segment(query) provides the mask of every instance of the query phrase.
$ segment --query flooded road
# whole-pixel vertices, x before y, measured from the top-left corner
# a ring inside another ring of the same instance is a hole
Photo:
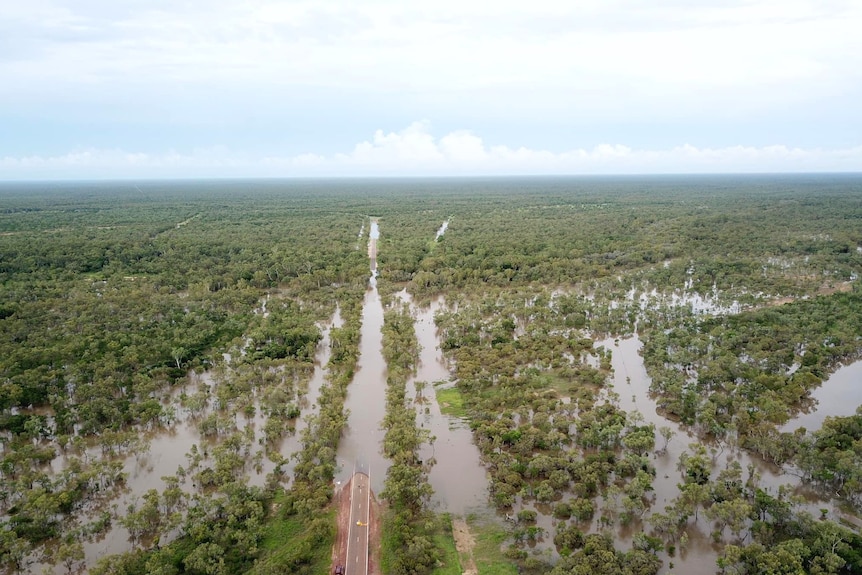
[[[382,492],[389,461],[382,455],[382,441],[385,433],[381,426],[385,412],[385,401],[387,369],[382,353],[382,329],[384,318],[384,310],[377,288],[376,280],[377,270],[376,259],[379,230],[377,220],[373,218],[370,223],[368,252],[370,263],[371,278],[363,301],[359,356],[355,374],[348,388],[345,407],[349,412],[348,421],[339,444],[337,455],[340,468],[335,479],[342,483],[349,479],[357,459],[369,465],[373,492]]]
[[[439,335],[433,317],[444,305],[443,298],[438,298],[428,308],[414,309],[416,335],[421,347],[419,366],[416,374],[408,383],[408,395],[414,398],[417,411],[417,425],[429,430],[435,440],[432,446],[425,448],[422,455],[425,459],[432,457],[436,460],[429,474],[429,481],[435,492],[432,500],[436,511],[462,516],[477,510],[490,510],[488,502],[488,482],[479,451],[473,441],[472,433],[465,421],[442,414],[436,398],[436,383],[444,382],[443,387],[454,385],[449,368],[445,364],[440,347]],[[406,292],[402,292],[402,299],[409,301]]]

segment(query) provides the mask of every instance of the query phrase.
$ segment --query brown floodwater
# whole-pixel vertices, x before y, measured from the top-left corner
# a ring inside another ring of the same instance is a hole
[[[656,469],[654,483],[655,495],[650,512],[662,511],[679,493],[678,485],[684,480],[677,464],[683,452],[690,451],[689,444],[703,442],[683,426],[661,414],[649,389],[651,380],[646,371],[640,352],[642,344],[637,336],[615,340],[611,339],[597,342],[596,346],[602,346],[612,351],[612,366],[614,371],[611,382],[618,406],[627,412],[639,411],[646,423],[653,423],[656,427],[656,449],[662,448],[665,441],[657,431],[663,426],[671,428],[674,433],[664,454],[653,456],[652,462]],[[708,442],[704,444],[712,458],[714,475],[734,462],[740,463],[743,479],[747,479],[749,466],[759,474],[759,486],[775,494],[781,485],[788,485],[805,501],[800,507],[818,517],[820,508],[829,509],[829,517],[837,520],[837,510],[831,502],[822,499],[817,493],[801,484],[799,478],[749,452],[725,445]],[[695,574],[712,574],[716,572],[716,562],[721,547],[714,544],[710,536],[712,528],[700,512],[697,522],[691,522],[687,530],[688,544],[675,558],[664,557],[665,565],[662,572],[669,572],[668,567],[670,560],[683,572]],[[621,531],[617,534],[621,544],[630,545],[630,537]]]
[[[340,328],[344,324],[339,310],[337,306],[330,322],[319,326],[322,337],[317,347],[314,364],[314,370],[311,377],[306,384],[301,384],[301,391],[298,404],[302,412],[296,424],[295,432],[281,445],[280,452],[285,457],[290,459],[284,467],[286,477],[292,477],[296,461],[291,456],[301,450],[301,432],[308,427],[308,416],[317,412],[317,403],[320,396],[320,390],[328,375],[327,365],[331,356],[330,335],[331,328]]]
[[[817,388],[811,394],[813,406],[789,421],[782,427],[782,431],[791,432],[800,427],[804,427],[810,432],[819,429],[826,417],[843,417],[854,415],[857,409],[862,403],[862,361],[857,361],[847,365],[843,366],[838,369]]]
[[[382,442],[384,435],[382,424],[385,411],[385,401],[387,369],[382,353],[382,333],[384,310],[376,285],[376,258],[379,229],[377,219],[371,219],[368,251],[370,262],[371,277],[363,302],[358,362],[356,371],[348,389],[345,406],[350,413],[337,452],[337,460],[340,467],[336,476],[338,483],[344,483],[349,479],[357,462],[369,470],[372,488],[378,494],[382,492],[389,461],[382,453]]]
[[[442,388],[454,385],[450,370],[442,357],[439,334],[434,319],[435,314],[446,306],[442,297],[435,300],[429,307],[413,310],[415,321],[415,332],[421,348],[417,373],[408,383],[409,394],[414,398],[417,415],[417,424],[428,430],[435,440],[432,445],[423,450],[423,459],[434,458],[435,462],[429,473],[429,481],[434,491],[433,502],[437,511],[450,513],[461,516],[478,511],[486,512],[491,510],[488,499],[488,483],[486,470],[482,464],[480,453],[473,441],[473,435],[465,421],[442,414],[436,398],[436,383],[442,382]],[[416,382],[425,382],[421,393],[417,392]],[[402,299],[409,301],[406,292],[402,292]]]
[[[415,308],[405,291],[399,297],[410,304],[421,349],[417,373],[408,383],[408,393],[417,410],[417,424],[429,430],[435,441],[423,451],[423,457],[436,459],[429,473],[435,510],[460,515],[493,510],[488,500],[487,474],[466,422],[442,414],[436,398],[436,382],[442,387],[453,385],[451,370],[442,356],[434,315],[447,304],[441,296],[425,308]],[[346,481],[358,461],[370,467],[373,490],[381,493],[389,463],[382,453],[387,368],[382,353],[383,306],[376,287],[377,219],[371,219],[368,250],[371,274],[363,305],[358,367],[348,390],[346,406],[350,413],[338,451],[338,481]],[[645,515],[662,510],[679,494],[678,485],[683,480],[678,464],[681,454],[700,441],[683,426],[661,414],[649,390],[650,382],[640,355],[641,342],[637,336],[615,340],[609,339],[595,343],[612,351],[612,393],[603,392],[603,400],[615,402],[625,412],[639,412],[645,422],[674,430],[665,452],[651,456],[656,473],[650,507]],[[119,517],[149,489],[164,489],[162,477],[175,475],[179,467],[189,465],[186,455],[195,444],[204,450],[215,441],[200,436],[195,418],[179,405],[179,389],[166,402],[176,408],[176,419],[170,426],[145,433],[149,447],[123,459],[123,468],[128,477],[125,490],[111,502]],[[862,360],[839,369],[812,394],[815,407],[784,425],[787,431],[803,426],[810,430],[819,428],[826,416],[851,415],[862,402]],[[798,478],[740,449],[706,442],[715,473],[736,460],[747,479],[749,466],[758,471],[760,485],[774,493],[780,485],[789,485],[806,500],[803,507],[817,516],[819,508],[826,508],[833,519],[838,515],[831,503],[801,486]],[[330,322],[320,326],[323,337],[316,354],[313,374],[307,382],[300,382],[296,397],[301,410],[295,433],[287,435],[277,448],[288,460],[286,477],[291,477],[294,461],[290,456],[301,449],[300,438],[308,416],[315,412],[330,355],[329,334],[331,327],[342,325],[338,309]],[[717,572],[716,561],[721,548],[710,538],[711,527],[701,512],[698,521],[691,521],[687,529],[688,542],[673,558],[663,554],[662,573],[677,572],[711,575]],[[128,531],[115,520],[110,530],[96,541],[84,543],[86,567],[92,566],[100,557],[133,549]],[[552,506],[518,499],[512,513],[525,509],[539,510],[537,525],[545,529],[545,536],[527,545],[552,562],[556,559],[552,541],[556,523],[551,514]],[[254,398],[255,414],[250,419],[241,414],[235,418],[237,430],[253,427],[252,453],[259,451],[265,419],[258,398]],[[638,519],[627,525],[610,527],[620,549],[630,548],[632,535],[650,527]],[[274,466],[265,456],[258,467],[249,462],[245,470],[249,483],[260,486]],[[213,388],[215,373],[190,374],[185,391],[192,394],[200,387]],[[598,532],[602,501],[598,497],[595,518],[581,525],[585,532]],[[65,455],[58,456],[51,466],[57,473],[65,467]],[[86,450],[89,459],[102,457],[97,445]],[[664,439],[656,432],[656,449],[664,446]],[[42,571],[43,564],[31,563],[31,572]],[[263,300],[259,313],[266,315],[267,299]],[[183,487],[190,491],[195,489],[190,478]],[[417,382],[426,382],[421,392],[417,392]],[[58,574],[64,570],[59,565],[52,570]],[[571,497],[566,493],[559,493],[561,500]]]
[[[189,463],[187,455],[195,444],[202,452],[217,444],[219,439],[202,437],[198,429],[199,421],[213,410],[211,402],[200,416],[194,417],[179,403],[182,393],[192,394],[201,389],[213,389],[221,375],[217,373],[221,368],[200,373],[190,372],[187,384],[176,390],[164,401],[165,406],[174,407],[175,419],[171,425],[142,433],[146,447],[122,459],[123,469],[127,476],[125,487],[118,497],[109,502],[117,514],[109,530],[93,541],[84,541],[85,565],[89,568],[104,556],[128,551],[135,548],[129,533],[119,522],[118,518],[124,516],[129,505],[137,501],[150,489],[164,490],[164,476],[175,476],[180,467],[187,468]],[[296,432],[285,436],[277,447],[281,454],[288,459],[285,477],[290,477],[295,460],[290,456],[301,450],[300,431],[306,424],[306,417],[315,410],[320,388],[326,376],[326,365],[330,357],[329,333],[332,326],[342,324],[340,312],[337,308],[331,321],[317,325],[323,335],[316,352],[314,370],[308,381],[299,381],[296,396],[301,413],[296,423]],[[255,414],[250,418],[240,413],[233,419],[237,432],[251,427],[254,432],[250,447],[252,454],[262,450],[263,431],[266,420],[259,397],[254,397]],[[257,466],[249,459],[244,470],[248,483],[252,485],[263,486],[267,474],[274,470],[275,464],[264,455]],[[68,455],[62,453],[52,463],[52,468],[57,474],[65,468]],[[103,457],[97,444],[86,449],[86,457],[91,460]],[[34,561],[30,566],[31,572],[39,572],[50,565]],[[181,486],[188,493],[194,492],[196,487],[189,477]],[[53,572],[58,574],[66,570],[60,566],[54,566]]]
[[[616,546],[621,549],[631,548],[633,535],[642,530],[650,533],[650,527],[646,521],[651,513],[663,511],[679,493],[678,485],[685,480],[677,464],[684,451],[691,451],[690,444],[703,443],[684,426],[663,416],[649,390],[651,380],[646,372],[640,352],[642,345],[638,336],[625,338],[597,341],[595,345],[611,350],[613,374],[610,380],[610,390],[602,392],[600,400],[613,402],[628,413],[638,412],[645,422],[656,426],[656,450],[651,461],[656,470],[656,476],[653,481],[654,492],[648,494],[649,506],[643,518],[634,520],[626,525],[600,526],[600,519],[605,502],[602,497],[597,498],[594,519],[578,524],[584,532],[593,533],[607,528],[614,535]],[[802,486],[798,477],[747,452],[727,445],[707,442],[705,446],[712,461],[712,471],[714,475],[734,462],[738,462],[742,469],[743,480],[747,480],[749,465],[759,476],[758,485],[774,494],[781,485],[788,485],[803,501],[799,507],[817,517],[821,508],[828,510],[827,517],[837,521],[839,513],[835,505],[810,488]],[[716,561],[724,544],[716,544],[711,537],[712,526],[701,511],[696,521],[691,519],[686,529],[687,542],[684,547],[678,543],[675,556],[671,557],[666,553],[659,554],[664,563],[660,573],[682,572],[697,575],[714,575],[717,571]],[[516,516],[521,509],[530,509],[538,511],[536,526],[542,528],[544,534],[533,541],[526,542],[526,547],[547,560],[555,561],[553,538],[558,522],[551,516],[554,503],[572,498],[571,493],[561,492],[552,504],[539,504],[531,500],[517,499],[510,516]],[[667,446],[666,451],[662,452],[665,441],[657,431],[662,427],[669,427],[674,433]],[[830,389],[828,380],[823,387],[824,391]]]

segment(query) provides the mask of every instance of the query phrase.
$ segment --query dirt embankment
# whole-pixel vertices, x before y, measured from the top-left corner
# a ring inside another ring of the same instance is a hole
[[[453,518],[452,524],[454,541],[457,549],[462,566],[463,575],[478,575],[478,571],[473,556],[473,549],[475,545],[475,541],[465,520],[460,518]]]

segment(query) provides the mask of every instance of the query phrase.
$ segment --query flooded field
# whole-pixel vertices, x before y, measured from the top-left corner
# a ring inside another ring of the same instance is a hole
[[[91,509],[87,522],[109,509],[112,521],[106,532],[84,543],[85,565],[91,566],[102,557],[131,550],[142,542],[124,526],[123,517],[137,508],[148,490],[163,491],[178,480],[185,494],[203,493],[203,487],[195,483],[194,471],[211,464],[219,443],[227,436],[240,438],[244,479],[249,485],[262,486],[277,468],[285,486],[289,483],[309,415],[315,414],[330,355],[330,329],[343,325],[338,307],[330,321],[318,324],[322,337],[316,351],[313,369],[303,374],[284,372],[276,367],[258,375],[286,389],[280,400],[295,403],[299,412],[287,432],[274,441],[268,440],[266,430],[273,397],[267,396],[264,386],[253,386],[244,401],[233,399],[224,404],[218,388],[240,375],[241,363],[233,364],[231,357],[244,357],[245,348],[224,353],[224,363],[201,373],[190,372],[184,385],[162,401],[174,416],[162,427],[151,428],[140,436],[142,445],[115,456],[126,478],[121,492],[107,504]],[[703,442],[686,427],[664,416],[650,391],[650,379],[643,365],[640,339],[636,336],[595,341],[595,348],[610,351],[612,374],[608,386],[599,393],[599,401],[614,404],[629,414],[629,419],[655,425],[657,446],[649,461],[656,470],[645,513],[623,525],[607,519],[616,503],[599,496],[594,517],[577,525],[584,533],[611,532],[619,549],[630,549],[635,533],[652,531],[647,520],[680,497],[680,484],[685,480],[679,460],[701,444],[707,449],[712,475],[737,465],[744,479],[754,475],[759,486],[771,494],[784,487],[799,497],[799,508],[836,520],[840,516],[832,501],[803,486],[796,476],[726,442]],[[420,457],[431,464],[428,479],[433,489],[432,510],[464,517],[471,514],[494,515],[489,497],[488,474],[467,422],[443,413],[436,392],[454,386],[453,371],[444,358],[434,315],[447,310],[446,298],[439,296],[424,308],[416,305],[406,290],[400,291],[395,302],[409,306],[420,348],[416,374],[407,382],[407,398],[415,407],[417,425],[428,430],[432,440]],[[382,454],[388,368],[382,354],[384,306],[377,288],[377,243],[381,233],[376,219],[370,219],[368,235],[369,283],[364,297],[357,368],[348,389],[345,407],[350,414],[338,448],[337,483],[347,482],[357,461],[370,468],[373,491],[382,492],[389,462]],[[782,430],[817,429],[827,416],[852,415],[862,401],[862,360],[840,368],[812,394],[811,408],[787,423]],[[711,534],[713,527],[703,512],[685,526],[685,542],[672,556],[666,551],[658,552],[664,563],[661,573],[682,572],[698,575],[713,575],[722,546]],[[508,519],[516,526],[518,512],[536,510],[535,534],[523,545],[550,564],[558,559],[552,538],[560,522],[553,518],[553,503],[541,504],[519,493],[510,514],[497,513],[498,520]],[[668,296],[631,289],[625,298],[643,311],[655,306],[688,307],[694,315],[736,314],[740,308],[736,301],[723,305],[694,293],[689,284]],[[277,300],[264,296],[255,312],[266,319]],[[58,456],[50,465],[57,474],[70,464],[71,452]],[[96,444],[82,450],[84,459],[94,460],[106,457]],[[527,336],[530,321],[524,316],[515,325],[515,338]],[[34,556],[31,567],[61,573],[61,567],[43,564]],[[571,493],[558,492],[554,503],[574,498]],[[447,219],[435,234],[437,242],[448,229]],[[205,429],[212,417],[220,429],[215,433]],[[161,542],[170,541],[177,533],[165,533]]]
[[[429,474],[429,480],[434,490],[435,511],[446,512],[461,516],[473,511],[489,511],[486,472],[481,463],[480,453],[473,441],[472,433],[465,421],[442,414],[436,396],[436,390],[454,385],[450,371],[443,358],[434,316],[446,304],[442,298],[438,298],[427,308],[413,309],[416,335],[421,347],[419,367],[415,376],[408,383],[408,394],[413,396],[416,407],[418,424],[429,430],[434,440],[433,445],[426,449],[425,458],[433,457],[435,462]],[[402,292],[407,302],[406,292]]]
[[[685,481],[679,459],[687,452],[691,454],[698,445],[705,446],[713,478],[720,471],[738,465],[744,482],[754,473],[759,487],[775,496],[783,486],[797,497],[797,509],[806,511],[813,516],[838,520],[842,515],[835,501],[802,484],[799,477],[746,451],[724,442],[703,442],[686,427],[664,416],[650,392],[650,379],[645,369],[640,352],[642,345],[638,337],[598,340],[595,347],[611,350],[612,375],[609,388],[600,393],[600,400],[616,404],[633,418],[656,426],[656,449],[650,460],[656,471],[652,491],[648,493],[648,510],[641,519],[636,518],[627,524],[603,525],[602,510],[611,503],[601,497],[597,498],[597,509],[593,520],[578,525],[582,531],[592,533],[610,530],[619,549],[631,549],[633,535],[641,531],[651,532],[647,520],[652,513],[661,512],[680,494],[679,485]],[[665,561],[661,573],[682,572],[703,575],[711,575],[717,572],[716,561],[725,543],[715,542],[711,534],[715,526],[701,513],[685,527],[685,542],[671,557],[666,551],[658,554]],[[799,420],[813,423],[809,430],[816,429],[825,417],[831,415],[846,415],[854,413],[861,387],[857,385],[862,368],[859,361],[839,370],[816,391],[819,408],[792,421],[787,427],[794,429]],[[518,497],[509,518],[514,519],[522,510],[534,510],[538,512],[535,524],[539,535],[525,542],[526,548],[552,562],[556,561],[553,539],[558,521],[551,516],[553,506]],[[558,493],[561,502],[574,497],[568,493]]]
[[[612,350],[613,379],[612,388],[619,406],[627,412],[641,414],[646,422],[654,424],[656,429],[669,428],[672,434],[664,452],[655,454],[652,461],[656,469],[654,484],[655,494],[651,511],[660,511],[679,494],[678,484],[682,483],[682,475],[677,463],[684,451],[691,451],[691,445],[701,443],[689,430],[672,420],[662,416],[654,399],[649,392],[650,382],[640,355],[641,342],[636,336],[617,340],[602,340],[596,344]],[[746,451],[727,444],[707,443],[714,473],[735,463],[743,469],[743,479],[755,470],[760,486],[766,491],[775,494],[781,486],[788,486],[800,499],[800,507],[815,516],[820,515],[822,509],[829,509],[827,517],[837,521],[839,514],[834,502],[823,498],[812,490],[801,485],[798,477]],[[826,416],[852,414],[856,408],[850,408],[845,404],[856,402],[855,397],[862,397],[862,387],[851,385],[862,373],[862,365],[858,362],[838,371],[818,388],[815,396],[819,401],[817,410],[801,416],[786,426],[795,429],[794,423],[802,420],[812,423],[808,430],[816,429]],[[665,571],[670,560],[688,573],[712,574],[716,572],[716,561],[720,548],[710,537],[711,525],[702,515],[687,530],[688,544],[675,559],[665,557]],[[620,530],[616,535],[623,540],[632,537],[626,530]],[[663,447],[664,441],[657,432],[657,447]],[[855,388],[855,395],[846,393],[851,388]]]
[[[60,474],[77,456],[89,461],[119,461],[125,480],[118,496],[90,508],[81,519],[84,523],[95,520],[107,511],[112,518],[108,530],[92,539],[83,541],[84,565],[91,566],[104,556],[130,551],[141,543],[122,523],[129,510],[140,506],[144,495],[154,489],[163,492],[175,478],[179,478],[178,486],[187,494],[193,494],[201,489],[192,478],[192,453],[200,453],[203,457],[198,466],[211,464],[210,455],[225,435],[232,434],[243,437],[245,462],[242,473],[249,485],[262,486],[280,459],[284,480],[291,476],[294,463],[292,455],[301,449],[299,432],[306,426],[306,417],[315,410],[330,354],[329,329],[342,321],[337,310],[331,321],[317,325],[323,336],[317,348],[313,371],[309,378],[290,374],[292,394],[288,399],[298,405],[301,414],[295,419],[295,430],[268,446],[265,436],[267,407],[261,393],[255,391],[247,410],[222,414],[222,429],[217,436],[201,433],[208,417],[217,414],[217,387],[237,375],[230,363],[231,354],[226,354],[225,364],[201,373],[189,372],[186,382],[163,400],[164,407],[174,414],[171,422],[136,435],[126,456],[112,456],[97,443],[85,448],[80,456],[75,449],[57,450],[60,455],[51,462],[53,473]],[[62,567],[43,563],[37,554],[31,559],[30,568],[36,572],[45,569],[58,573],[64,572]],[[169,542],[175,534],[165,534],[161,543]],[[264,299],[260,311],[264,315],[268,299]],[[50,559],[51,552],[46,549],[45,558]]]

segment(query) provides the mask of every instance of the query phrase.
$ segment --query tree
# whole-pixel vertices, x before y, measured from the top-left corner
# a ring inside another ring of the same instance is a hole
[[[188,354],[188,351],[183,347],[174,347],[171,351],[171,355],[174,360],[176,364],[177,369],[181,369],[181,363]]]
[[[676,433],[670,427],[666,426],[662,426],[658,429],[660,434],[664,440],[664,444],[662,448],[662,452],[666,452],[670,441]]]
[[[224,556],[224,550],[222,546],[212,542],[208,542],[196,546],[192,552],[184,559],[184,564],[192,573],[199,573],[203,575],[225,575],[229,572],[226,566]]]
[[[83,545],[80,541],[67,541],[59,545],[54,556],[54,560],[63,565],[70,575],[76,570],[82,566],[85,556]]]

